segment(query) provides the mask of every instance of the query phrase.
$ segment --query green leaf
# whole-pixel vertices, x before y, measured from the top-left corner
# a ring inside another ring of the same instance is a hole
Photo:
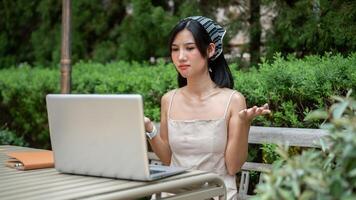
[[[334,197],[339,197],[341,196],[343,192],[342,183],[340,180],[340,178],[335,178],[332,182],[330,188],[331,195],[332,193]]]
[[[299,195],[300,197],[300,188],[299,184],[295,181],[294,180],[291,184],[294,195],[298,197]]]
[[[313,111],[308,114],[304,119],[304,121],[308,121],[320,119],[327,119],[328,117],[328,113],[326,111],[320,110],[315,110],[317,111]]]
[[[344,98],[337,96],[332,96],[331,98],[339,102],[343,102],[344,100]]]
[[[323,152],[325,152],[327,148],[326,144],[325,143],[323,138],[321,138],[319,139],[320,145],[321,147]]]
[[[346,97],[347,98],[349,98],[350,97],[352,93],[352,89],[351,89],[347,92]]]
[[[315,195],[315,193],[309,190],[307,190],[303,192],[299,198],[299,200],[310,200],[314,199]]]
[[[341,117],[342,115],[349,104],[349,102],[348,101],[344,101],[342,102],[336,106],[332,113],[333,114],[333,118],[336,119],[342,118]]]
[[[293,199],[293,194],[289,191],[285,189],[280,188],[277,190],[279,194],[282,198],[284,200],[293,200],[294,198]]]
[[[352,177],[356,177],[356,168],[352,170],[348,173],[348,176]]]
[[[354,194],[344,197],[342,197],[341,200],[355,200],[356,198],[356,194]]]

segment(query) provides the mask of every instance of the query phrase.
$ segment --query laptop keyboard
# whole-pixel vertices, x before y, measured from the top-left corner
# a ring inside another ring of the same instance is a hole
[[[156,170],[150,169],[150,174],[154,174],[164,172],[163,170]]]

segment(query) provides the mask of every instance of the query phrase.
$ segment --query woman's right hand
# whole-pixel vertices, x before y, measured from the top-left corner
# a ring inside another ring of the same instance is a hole
[[[152,132],[153,128],[153,124],[149,118],[145,116],[144,117],[145,131],[148,132]]]

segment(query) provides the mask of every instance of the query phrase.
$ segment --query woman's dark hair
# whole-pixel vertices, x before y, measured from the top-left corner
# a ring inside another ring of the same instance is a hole
[[[197,21],[190,19],[186,19],[179,22],[172,30],[170,36],[169,44],[170,54],[172,50],[171,47],[174,40],[177,34],[181,31],[185,29],[189,30],[192,34],[196,44],[199,51],[203,57],[207,58],[207,49],[209,45],[212,41],[208,33],[202,25]],[[221,88],[227,87],[232,89],[234,86],[233,78],[230,70],[228,65],[222,52],[215,60],[208,59],[208,67],[213,71],[209,73],[211,78],[216,85]],[[187,85],[187,80],[182,76],[178,72],[178,86],[181,87]]]

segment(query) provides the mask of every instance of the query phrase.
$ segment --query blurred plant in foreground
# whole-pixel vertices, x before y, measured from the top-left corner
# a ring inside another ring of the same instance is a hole
[[[274,163],[271,173],[263,175],[263,183],[259,184],[256,189],[257,195],[252,199],[262,199],[266,200],[273,199],[301,199],[321,199],[319,200],[338,199],[347,200],[356,199],[356,119],[355,115],[356,111],[356,101],[351,96],[351,89],[345,97],[333,97],[335,103],[330,107],[329,111],[321,111],[319,110],[311,112],[306,118],[306,120],[325,120],[321,127],[329,130],[329,135],[324,138],[320,141],[321,151],[316,149],[306,150],[300,155],[289,157],[286,148],[280,147],[276,150],[282,159]]]

